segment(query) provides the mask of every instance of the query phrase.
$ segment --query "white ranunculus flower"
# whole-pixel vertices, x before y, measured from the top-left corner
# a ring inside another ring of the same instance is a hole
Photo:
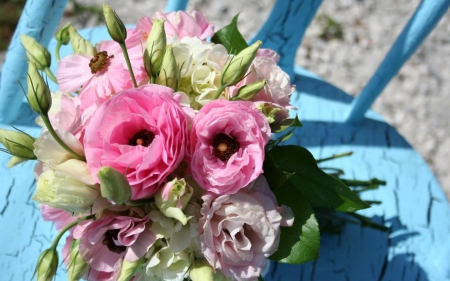
[[[171,251],[168,244],[162,240],[157,240],[146,255],[148,262],[144,267],[145,274],[142,274],[141,280],[153,280],[183,281],[188,275],[189,266],[195,261],[193,256],[185,252],[179,252],[175,253]]]
[[[36,192],[32,199],[40,203],[48,205],[54,208],[64,209],[68,212],[81,212],[89,209],[98,197],[100,192],[95,187],[87,185],[80,181],[75,179],[64,173],[49,169],[40,175],[37,184]]]
[[[224,46],[208,42],[204,42],[197,38],[191,38],[185,37],[177,44],[173,48],[174,55],[178,65],[180,66],[180,75],[181,79],[178,90],[186,93],[189,97],[191,107],[197,110],[212,100],[221,83],[221,74],[223,66],[230,57]]]
[[[47,130],[35,141],[34,146],[35,146],[34,153],[39,161],[41,161],[51,169],[65,173],[78,180],[88,185],[93,185],[96,183],[88,170],[86,162],[76,159],[57,143]],[[69,132],[61,130],[55,130],[63,142],[72,149],[72,150],[80,155],[84,155],[83,147],[79,140],[74,135]]]

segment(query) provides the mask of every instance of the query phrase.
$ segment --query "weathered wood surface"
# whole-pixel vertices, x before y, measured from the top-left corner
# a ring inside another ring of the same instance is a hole
[[[380,190],[363,193],[364,198],[370,200],[381,200],[383,203],[361,213],[370,216],[377,222],[383,222],[392,228],[388,233],[348,224],[339,235],[322,234],[322,246],[319,261],[298,266],[273,264],[264,280],[450,280],[450,237],[450,209],[444,194],[425,162],[393,128],[385,123],[380,116],[370,110],[360,125],[351,125],[344,122],[352,102],[351,97],[312,74],[297,68],[298,75],[290,72],[298,91],[291,98],[305,127],[299,129],[290,141],[307,147],[319,158],[350,150],[355,153],[352,157],[335,160],[326,165],[343,168],[349,178],[368,179],[374,177],[388,181]],[[0,239],[1,243],[0,260],[1,280],[30,280],[40,252],[49,246],[55,234],[52,225],[41,220],[37,204],[29,200],[34,191],[33,162],[26,163],[12,169],[6,168],[9,157],[5,154],[0,154],[0,176],[2,181],[0,191]],[[20,117],[13,124],[37,137],[40,129],[33,125],[33,115],[28,108],[16,104]],[[104,27],[84,31],[83,35],[96,42],[108,38]],[[3,110],[0,115],[4,118],[10,108],[1,95]],[[267,41],[289,49],[288,43],[269,38]],[[308,1],[278,1],[277,5],[305,3]],[[313,13],[321,1],[311,1],[308,7]],[[65,280],[65,269],[61,267],[56,280]],[[51,42],[49,49],[53,51],[55,42]],[[312,16],[303,21],[307,26]],[[302,27],[298,27],[298,32],[303,32]],[[299,44],[301,36],[295,39]],[[61,56],[69,51],[64,49]],[[52,69],[57,67],[53,61]],[[2,128],[11,128],[1,124]]]

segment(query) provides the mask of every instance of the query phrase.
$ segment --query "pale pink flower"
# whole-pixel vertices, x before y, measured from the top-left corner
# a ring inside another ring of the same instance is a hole
[[[97,271],[102,272],[110,273],[115,271],[116,263],[121,262],[122,258],[129,262],[135,261],[142,257],[146,254],[157,238],[149,229],[151,222],[149,216],[143,216],[142,210],[134,209],[139,217],[112,215],[107,216],[94,221],[84,221],[78,224],[73,233],[74,239],[80,239],[79,246],[79,252],[81,256],[91,268]]]
[[[125,174],[132,188],[132,199],[144,198],[153,195],[169,174],[174,171],[185,156],[188,129],[186,117],[179,103],[172,98],[173,90],[164,86],[153,84],[117,93],[110,99],[99,106],[86,127],[84,142],[85,153],[88,167],[93,177],[97,180],[97,172],[103,166],[109,166]]]
[[[51,207],[47,205],[43,204],[40,205],[41,214],[45,222],[46,221],[50,221],[54,223],[57,230],[60,230],[69,224],[77,220],[79,218],[76,216],[74,216],[66,211],[61,209]]]
[[[276,200],[268,185],[265,177],[261,175],[254,183],[234,194],[217,196],[210,193],[202,197],[204,201],[201,211],[202,217],[199,222],[201,234],[200,238],[203,254],[213,268],[218,269],[226,276],[235,280],[256,280],[267,260],[278,248],[280,236],[280,226],[293,226],[293,213],[291,209],[285,206],[281,208],[277,206]]]
[[[123,54],[119,44],[113,41],[102,41],[96,47],[98,52],[95,57],[88,55],[72,54],[64,58],[60,61],[57,73],[57,78],[60,89],[65,92],[70,93],[74,92],[80,89],[81,108],[83,111],[90,106],[94,104],[98,105],[104,101],[110,96],[115,93],[133,87],[131,77]],[[129,30],[126,44],[134,74],[138,84],[144,83],[148,81],[143,64],[142,53],[142,48],[140,42],[140,33],[135,30]]]
[[[214,100],[203,107],[194,118],[190,136],[190,168],[193,177],[203,189],[218,194],[230,194],[234,193],[254,180],[263,172],[264,147],[270,137],[270,128],[263,114],[250,102],[242,101]]]
[[[239,89],[243,86],[266,79],[267,83],[264,88],[259,91],[251,100],[256,104],[259,109],[266,106],[271,109],[275,108],[278,110],[275,115],[275,121],[280,123],[285,119],[289,117],[289,109],[296,109],[290,103],[290,96],[295,89],[295,87],[291,85],[289,76],[275,63],[279,58],[277,54],[269,49],[266,49],[261,52],[261,56],[256,56],[245,78],[235,85],[227,88],[227,94],[229,98],[237,95]]]
[[[183,11],[177,11],[164,14],[157,11],[152,18],[162,19],[166,20],[164,25],[166,34],[169,36],[173,36],[176,35],[180,39],[184,37],[197,37],[203,40],[214,35],[214,26],[207,20],[206,16],[196,11],[195,11],[190,14]],[[137,28],[144,33],[144,37],[147,37],[151,30],[152,26],[152,20],[148,17],[143,17],[138,21]]]

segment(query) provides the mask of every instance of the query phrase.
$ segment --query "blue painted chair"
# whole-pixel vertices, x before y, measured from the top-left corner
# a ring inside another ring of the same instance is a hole
[[[304,125],[289,141],[305,146],[318,158],[350,150],[354,152],[352,157],[335,160],[334,166],[343,168],[347,175],[368,179],[374,177],[388,181],[386,186],[363,194],[365,200],[382,200],[382,205],[377,205],[360,213],[390,227],[389,233],[350,224],[344,226],[340,234],[322,234],[320,256],[318,261],[297,266],[273,263],[265,276],[266,280],[450,280],[450,210],[449,205],[439,185],[423,159],[403,138],[376,113],[368,109],[386,85],[434,27],[450,5],[450,0],[423,0],[382,63],[360,95],[355,99],[306,70],[294,66],[294,57],[299,44],[321,1],[293,0],[278,0],[267,22],[253,40],[262,40],[265,47],[273,48],[282,55],[280,64],[290,75],[298,90],[291,98]],[[34,180],[31,175],[34,163],[29,162],[10,170],[5,166],[9,159],[6,154],[0,154],[0,176],[2,183],[0,190],[0,239],[2,247],[0,253],[1,280],[29,280],[40,252],[49,246],[55,234],[52,225],[41,221],[38,206],[29,199],[34,191]],[[33,36],[44,45],[48,43],[67,1],[34,0],[28,1],[1,73],[0,88],[0,128],[9,128],[13,125],[36,136],[40,130],[33,123],[34,116],[24,102],[16,80],[24,81],[26,70],[25,56],[17,36],[22,33]],[[105,28],[94,28],[82,34],[96,42],[108,38]],[[186,9],[187,0],[169,0],[168,10]],[[64,280],[64,270],[60,270],[56,280]],[[53,50],[56,42],[52,41],[48,49]]]

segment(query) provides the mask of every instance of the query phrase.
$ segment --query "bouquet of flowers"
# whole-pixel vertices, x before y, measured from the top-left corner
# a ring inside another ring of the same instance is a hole
[[[35,170],[37,185],[33,200],[40,202],[43,219],[54,222],[60,233],[49,248],[42,253],[36,265],[37,280],[51,280],[55,275],[60,258],[56,248],[64,233],[68,234],[62,254],[69,280],[257,280],[268,260],[296,264],[317,259],[319,248],[319,229],[313,206],[351,213],[369,206],[337,178],[322,171],[313,157],[305,148],[294,145],[281,145],[301,124],[297,118],[290,118],[289,96],[294,90],[288,75],[277,66],[278,56],[273,50],[260,48],[260,41],[249,46],[237,29],[237,17],[227,26],[215,32],[212,24],[200,13],[173,12],[140,18],[135,28],[127,29],[109,6],[104,6],[105,21],[112,40],[101,42],[95,46],[81,36],[70,24],[58,31],[56,57],[59,63],[56,76],[49,70],[50,56],[47,50],[31,38],[23,35],[22,39],[29,61],[26,96],[30,105],[39,116],[36,121],[44,128],[38,139],[20,131],[0,130],[0,140],[8,153],[13,155],[10,166],[32,159],[37,159]],[[59,91],[51,93],[40,71],[44,71],[59,87]],[[59,47],[70,42],[74,53],[59,59]]]

